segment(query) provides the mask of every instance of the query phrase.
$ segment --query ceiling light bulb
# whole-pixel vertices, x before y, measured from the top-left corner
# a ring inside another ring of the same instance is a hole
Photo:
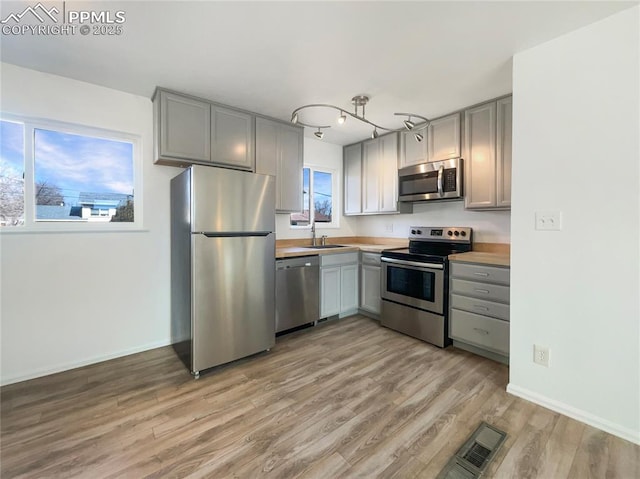
[[[345,116],[344,112],[340,112],[340,115],[337,120],[340,125],[344,124],[346,120],[346,114]]]
[[[298,121],[298,115],[299,114],[295,113],[292,115],[291,122],[291,123],[296,124]]]
[[[414,136],[416,141],[418,142],[422,142],[424,138],[423,134],[417,133]]]
[[[322,139],[324,135],[324,134],[319,127],[317,132],[314,132],[314,134],[318,139]]]
[[[379,135],[378,134],[377,129],[373,129],[375,130],[372,133],[371,138],[374,138],[372,139],[378,138]]]
[[[411,121],[411,117],[408,117],[410,118],[406,120],[405,119],[404,124],[407,130],[411,130],[415,127],[415,123]]]

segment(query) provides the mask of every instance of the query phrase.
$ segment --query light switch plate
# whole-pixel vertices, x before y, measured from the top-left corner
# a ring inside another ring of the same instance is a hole
[[[562,229],[562,215],[560,211],[535,211],[535,229],[539,230],[558,231]]]

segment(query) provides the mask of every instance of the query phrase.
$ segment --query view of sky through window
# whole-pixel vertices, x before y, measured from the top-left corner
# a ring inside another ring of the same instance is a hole
[[[40,129],[36,129],[34,142],[35,174],[36,184],[58,189],[66,204],[74,205],[78,203],[81,194],[102,195],[110,192],[125,195],[133,195],[133,147],[131,143]]]
[[[319,171],[314,171],[313,182],[314,186],[313,187],[315,218],[315,222],[325,222],[330,223],[332,220],[332,174]]]
[[[16,226],[24,223],[24,126],[19,123],[0,121],[0,226]]]
[[[109,139],[99,137],[38,128],[26,122],[1,120],[0,125],[0,226],[19,226],[31,224],[35,221],[100,222],[134,222],[134,143],[130,141]],[[29,151],[33,151],[33,164],[24,156]],[[31,192],[32,197],[26,198],[25,191]],[[25,219],[25,210],[30,214]]]

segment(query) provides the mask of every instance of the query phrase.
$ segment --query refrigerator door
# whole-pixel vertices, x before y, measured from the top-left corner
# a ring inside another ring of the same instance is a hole
[[[235,360],[271,348],[275,343],[275,235],[271,233],[264,236],[242,236],[238,237],[218,236],[210,237],[199,234],[192,235],[193,256],[192,261],[192,328],[193,334],[192,373]]]
[[[256,174],[227,169],[202,166],[191,166],[191,193],[192,197],[191,220],[191,232],[214,232],[221,233],[244,232],[270,232],[275,231],[275,180],[273,176]]]

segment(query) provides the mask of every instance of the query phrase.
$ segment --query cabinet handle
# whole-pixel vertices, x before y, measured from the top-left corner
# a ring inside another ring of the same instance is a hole
[[[486,277],[490,276],[489,275],[489,273],[483,272],[474,272],[474,275]]]
[[[481,305],[475,305],[473,306],[476,310],[477,309],[485,311],[489,311],[489,308]]]
[[[484,329],[478,328],[472,328],[479,333],[486,335],[490,334],[489,333],[489,331]]]
[[[474,291],[480,293],[489,294],[490,292],[489,290],[481,289],[474,289]]]

